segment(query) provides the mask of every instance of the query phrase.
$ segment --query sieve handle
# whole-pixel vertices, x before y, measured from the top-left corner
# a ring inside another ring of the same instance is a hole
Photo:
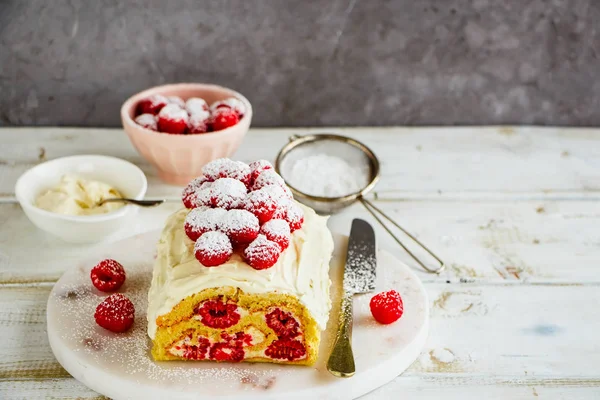
[[[445,269],[446,265],[441,259],[422,243],[410,233],[403,228],[401,226],[372,203],[360,196],[359,200],[367,210],[377,221],[392,237],[411,257],[414,260],[425,270],[430,273],[434,273],[439,274]],[[438,262],[440,266],[436,269],[430,268],[412,253],[389,228],[380,217],[384,218],[399,229],[422,248]]]

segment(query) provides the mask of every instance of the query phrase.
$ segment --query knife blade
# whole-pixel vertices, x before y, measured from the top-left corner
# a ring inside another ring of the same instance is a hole
[[[376,266],[376,245],[374,231],[370,224],[360,219],[353,219],[348,245],[346,264],[344,268],[343,288],[344,292],[341,303],[338,328],[333,348],[327,363],[327,370],[337,377],[350,377],[354,375],[356,369],[351,345],[353,312],[352,308],[353,294],[364,293],[375,290]]]
[[[369,292],[375,290],[376,270],[376,249],[375,234],[371,225],[367,222],[361,219],[353,219],[348,245],[346,261],[343,280],[343,287],[344,291],[354,294]]]

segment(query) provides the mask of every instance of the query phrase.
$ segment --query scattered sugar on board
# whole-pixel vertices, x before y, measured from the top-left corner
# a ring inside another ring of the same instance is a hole
[[[246,381],[265,381],[276,375],[281,375],[281,367],[259,366],[248,364],[240,364],[201,362],[154,362],[150,353],[152,344],[147,335],[146,311],[147,307],[147,295],[152,275],[152,262],[125,265],[128,278],[119,292],[123,293],[135,304],[135,325],[128,332],[121,334],[113,334],[96,325],[93,315],[98,304],[109,295],[93,288],[89,279],[89,270],[79,269],[73,273],[68,283],[56,288],[53,293],[58,305],[58,320],[56,325],[62,338],[68,342],[74,351],[84,353],[85,357],[98,367],[128,376],[139,382],[147,382],[152,381],[163,386],[187,384],[208,384],[214,387],[242,389],[250,391],[259,390],[251,385],[240,385]]]
[[[340,157],[323,153],[319,153],[297,159],[289,164],[287,169],[284,171],[284,175],[290,185],[304,193],[315,196],[326,197],[339,197],[351,194],[359,191],[369,183],[369,174],[362,166],[356,167],[347,162],[346,160]]]

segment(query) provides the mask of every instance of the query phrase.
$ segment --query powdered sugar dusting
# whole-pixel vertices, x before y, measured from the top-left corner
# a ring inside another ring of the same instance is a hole
[[[210,189],[214,204],[214,206],[228,209],[238,207],[242,202],[246,196],[247,190],[245,185],[238,180],[231,178],[221,178],[214,181],[214,182]]]
[[[270,207],[274,205],[280,197],[278,195],[263,188],[263,189],[256,190],[248,193],[244,201],[246,208],[251,210],[260,207]]]
[[[253,172],[256,171],[262,171],[273,168],[272,164],[267,160],[261,159],[262,160],[257,160],[250,163],[249,166]]]
[[[249,228],[255,231],[259,231],[259,222],[256,216],[250,212],[245,210],[228,210],[219,222],[218,226],[221,231],[226,232],[235,232],[240,231],[245,228]]]
[[[159,94],[155,94],[147,98],[147,99],[151,104],[153,107],[157,106],[161,104],[166,104],[170,103],[168,98],[164,96]]]
[[[273,252],[279,253],[281,250],[278,244],[274,242],[267,239],[266,235],[259,234],[255,240],[245,249],[244,254],[246,258],[250,260],[255,259],[266,259],[272,256]]]
[[[152,114],[147,113],[139,115],[135,118],[135,122],[140,125],[146,128],[153,130],[157,130],[157,122],[155,116]]]
[[[292,195],[288,187],[283,187],[279,185],[267,185],[256,191],[264,191],[266,192],[277,201],[283,201],[287,199],[291,199]]]
[[[201,208],[197,208],[190,211],[188,215],[186,216],[185,223],[194,229],[199,230],[205,231],[216,230],[219,223],[227,213],[227,211],[223,209]]]
[[[158,115],[164,118],[177,121],[182,120],[187,122],[189,118],[187,112],[178,105],[171,103],[164,106],[161,110]]]
[[[260,173],[256,179],[254,183],[253,188],[255,190],[262,188],[269,185],[277,185],[285,187],[285,182],[281,176],[271,169],[267,169]]]
[[[194,252],[202,251],[206,256],[219,255],[225,252],[231,253],[233,251],[231,242],[225,233],[217,231],[205,232],[195,243],[194,248]]]
[[[221,178],[232,178],[241,181],[246,181],[250,176],[251,171],[248,165],[239,161],[235,161],[225,158],[217,159],[205,165],[202,170],[204,175],[214,180]]]
[[[203,116],[198,114],[192,114],[189,118],[188,125],[188,129],[189,133],[204,133],[208,131],[207,119]]]
[[[281,240],[290,240],[291,233],[290,232],[290,225],[285,220],[281,219],[273,219],[266,222],[260,228],[260,232],[265,234],[270,241],[278,242]]]
[[[261,232],[265,234],[265,235],[273,240],[274,237],[283,238],[290,238],[290,229],[289,225],[285,220],[279,219],[272,219],[264,224],[261,228]]]
[[[186,102],[185,107],[188,112],[191,116],[195,115],[204,120],[208,119],[210,116],[209,108],[205,100],[201,98],[196,98],[192,97],[194,98],[189,98]]]
[[[286,218],[288,222],[295,221],[299,221],[303,219],[304,218],[304,214],[302,209],[295,203],[291,201],[287,203],[287,209]]]
[[[181,97],[177,96],[168,96],[167,98],[169,102],[169,103],[178,105],[179,107],[184,108],[186,103],[185,103]]]
[[[227,99],[215,102],[211,106],[211,111],[215,112],[219,108],[223,107],[232,109],[234,111],[238,114],[240,118],[246,113],[246,108],[244,104],[241,100],[232,97]]]
[[[118,374],[131,377],[132,381],[145,382],[162,387],[175,387],[181,385],[204,385],[208,395],[216,395],[225,390],[229,392],[233,390],[255,391],[251,386],[241,387],[241,382],[248,380],[263,382],[275,375],[289,374],[286,370],[276,366],[257,366],[245,364],[238,364],[203,362],[154,362],[150,354],[151,343],[147,336],[146,310],[147,306],[147,294],[152,276],[152,266],[150,261],[138,263],[133,262],[125,263],[128,279],[121,290],[135,305],[135,318],[133,327],[125,333],[115,334],[107,331],[95,324],[94,315],[95,309],[108,295],[95,290],[89,280],[89,274],[92,263],[86,268],[73,269],[62,278],[51,293],[49,317],[53,319],[53,334],[57,334],[61,341],[68,343],[71,352],[79,353],[88,365]]]

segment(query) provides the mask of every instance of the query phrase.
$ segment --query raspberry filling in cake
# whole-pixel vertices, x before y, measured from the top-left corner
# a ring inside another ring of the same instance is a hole
[[[183,209],[168,217],[161,237],[149,295],[148,320],[148,333],[153,342],[152,355],[157,360],[253,361],[313,365],[317,358],[321,331],[325,328],[331,306],[329,295],[329,262],[333,248],[333,242],[324,217],[318,216],[313,210],[294,201],[284,181],[267,161],[261,160],[248,164],[227,159],[218,159],[205,166],[201,177],[194,179],[182,192]]]

